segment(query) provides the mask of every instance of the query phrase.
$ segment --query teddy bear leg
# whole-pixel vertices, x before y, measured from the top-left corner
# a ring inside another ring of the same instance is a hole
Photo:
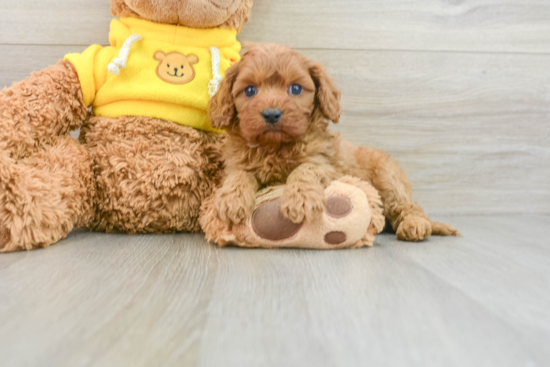
[[[81,89],[77,73],[71,63],[61,61],[56,65],[35,73],[29,78],[21,82],[15,83],[9,88],[0,91],[0,150],[8,152],[10,157],[17,159],[26,158],[46,145],[51,144],[56,136],[67,135],[69,131],[78,128],[88,112],[83,100]]]
[[[53,139],[51,145],[27,158],[16,161],[4,151],[0,151],[0,252],[6,252],[46,247],[62,239],[75,227],[86,226],[92,217],[95,186],[92,174],[90,158],[85,148],[69,137],[58,137]]]
[[[214,196],[206,200],[202,207],[201,221],[207,238],[221,245],[233,244],[245,247],[265,247],[269,248],[284,247],[294,247],[324,249],[353,248],[373,245],[374,236],[382,231],[385,223],[382,207],[382,203],[377,191],[368,183],[352,177],[344,177],[331,183],[325,191],[325,195],[327,203],[325,212],[319,217],[312,220],[297,224],[284,217],[281,211],[281,197],[284,191],[284,185],[263,189],[258,193],[256,207],[252,215],[244,224],[238,225],[230,224],[218,218],[213,204]]]
[[[86,141],[93,159],[97,185],[98,213],[91,226],[93,230],[110,232],[135,233],[201,232],[198,220],[202,200],[210,195],[220,178],[222,164],[217,144],[222,134],[201,132],[192,128],[165,121],[142,117],[122,117],[115,119],[99,117],[94,117],[83,125],[81,139]]]

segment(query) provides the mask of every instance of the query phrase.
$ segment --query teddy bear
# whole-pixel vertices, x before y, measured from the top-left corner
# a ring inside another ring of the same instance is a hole
[[[210,126],[207,111],[209,96],[214,94],[227,69],[239,60],[240,45],[236,37],[250,17],[253,0],[111,0],[111,12],[115,17],[111,23],[108,48],[93,44],[83,52],[67,55],[58,63],[0,92],[0,251],[5,252],[46,247],[65,237],[73,228],[86,227],[94,231],[130,233],[200,232],[199,216],[201,203],[219,182],[223,164],[216,146],[223,137]],[[81,127],[79,142],[70,137],[67,133]]]

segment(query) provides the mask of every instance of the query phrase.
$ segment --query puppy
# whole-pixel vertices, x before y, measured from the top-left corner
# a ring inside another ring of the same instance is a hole
[[[379,192],[383,200],[385,215],[401,240],[420,241],[431,235],[459,235],[458,231],[448,225],[432,221],[412,199],[411,184],[399,165],[384,152],[370,148],[356,147],[327,130],[329,122],[337,123],[341,114],[340,93],[321,65],[308,59],[286,46],[277,44],[255,44],[250,46],[241,61],[228,70],[218,92],[210,101],[209,115],[213,127],[226,130],[227,136],[221,149],[225,164],[226,175],[222,185],[215,194],[215,209],[219,218],[229,223],[240,224],[250,216],[255,204],[255,194],[260,188],[271,185],[286,183],[281,202],[281,211],[285,217],[296,223],[309,220],[323,213],[326,204],[324,190],[330,182],[345,175],[355,176],[371,183]]]

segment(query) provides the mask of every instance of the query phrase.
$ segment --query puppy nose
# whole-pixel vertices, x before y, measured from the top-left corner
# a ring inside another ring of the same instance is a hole
[[[267,123],[273,124],[279,122],[282,117],[283,113],[280,109],[267,109],[263,110],[262,115],[264,119]]]

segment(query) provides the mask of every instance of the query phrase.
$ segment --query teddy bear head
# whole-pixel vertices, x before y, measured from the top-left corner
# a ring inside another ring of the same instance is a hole
[[[111,11],[114,16],[123,17],[134,17],[165,24],[175,24],[193,28],[210,28],[219,27],[236,29],[240,31],[244,24],[249,20],[253,0],[111,0]]]

